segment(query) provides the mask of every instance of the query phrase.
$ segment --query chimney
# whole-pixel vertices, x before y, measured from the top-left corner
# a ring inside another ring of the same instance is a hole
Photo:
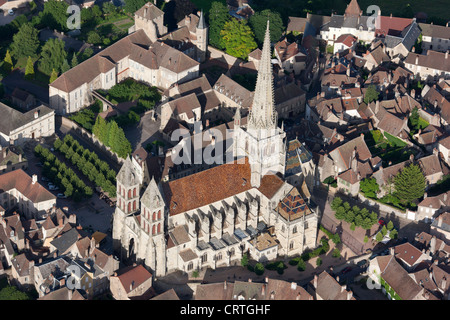
[[[59,257],[58,256],[57,251],[54,251],[53,256],[55,258]]]
[[[22,153],[19,153],[18,157],[19,155],[19,162],[22,162]]]
[[[39,111],[37,109],[34,113],[34,119],[37,119],[39,115]]]
[[[301,295],[299,291],[296,297],[296,300],[300,300],[301,299]]]
[[[68,300],[72,300],[73,291],[70,289],[68,291]]]
[[[419,56],[417,54],[415,61],[415,65],[418,65]]]
[[[319,276],[315,275],[314,276],[313,284],[315,289],[317,289],[318,283],[318,277]]]
[[[337,275],[336,280],[339,284],[340,279],[339,275],[338,277]]]
[[[394,255],[395,251],[394,247],[390,247],[389,249],[390,255]]]
[[[249,283],[252,283],[252,279],[250,277],[248,280]]]
[[[448,59],[449,51],[446,51],[445,55],[445,59]]]
[[[42,258],[41,256],[38,260],[38,264],[41,264],[42,262]]]
[[[264,284],[262,285],[261,294],[263,296],[265,296],[266,286],[266,284]]]
[[[224,281],[224,290],[228,289],[227,288],[227,281]]]
[[[61,278],[63,279],[60,279],[60,285],[61,287],[65,286],[66,279],[65,278]]]
[[[297,288],[297,283],[296,282],[292,282],[291,284],[291,288],[292,290],[296,290]]]
[[[351,300],[352,296],[352,291],[350,290],[348,291],[347,292],[347,300]]]
[[[7,148],[2,148],[2,154],[3,158],[5,158],[7,154]]]
[[[266,275],[265,279],[265,283],[268,283],[269,279]]]
[[[32,176],[32,184],[35,184],[37,181],[37,176],[38,175],[34,174]]]
[[[445,290],[446,288],[446,277],[444,276],[441,281],[441,287],[440,285],[441,289]]]

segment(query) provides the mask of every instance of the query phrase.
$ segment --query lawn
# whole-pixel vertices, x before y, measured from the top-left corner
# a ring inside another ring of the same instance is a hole
[[[394,164],[407,160],[411,154],[415,155],[418,151],[413,148],[408,148],[406,143],[400,139],[391,135],[387,133],[383,134],[378,130],[373,130],[369,132],[371,133],[365,135],[365,141],[373,157],[379,156],[383,160],[384,164],[388,164],[390,162]]]

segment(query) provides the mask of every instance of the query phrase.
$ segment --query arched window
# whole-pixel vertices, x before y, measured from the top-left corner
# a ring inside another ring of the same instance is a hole
[[[133,197],[136,197],[136,192],[137,188],[134,188],[133,193]]]
[[[161,218],[161,210],[159,210],[158,215],[158,220],[162,219]]]
[[[189,271],[193,269],[193,262],[189,262],[188,266],[187,267],[188,272]]]
[[[294,247],[294,242],[291,242],[289,246],[289,247],[291,251]]]
[[[128,212],[131,212],[131,202],[129,202],[128,205]]]
[[[160,233],[161,231],[161,224],[158,224],[157,233]]]
[[[122,190],[120,184],[119,187],[119,194],[123,193],[120,191]]]
[[[152,228],[152,235],[156,234],[155,233],[155,225],[153,225]]]
[[[131,190],[132,189],[128,190],[128,197],[130,200],[131,196]]]
[[[153,212],[152,221],[155,221],[156,219],[156,212]]]
[[[136,210],[136,200],[134,200],[133,203],[133,210]]]

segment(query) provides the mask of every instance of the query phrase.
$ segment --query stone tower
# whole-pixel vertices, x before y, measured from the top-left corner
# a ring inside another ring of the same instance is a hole
[[[133,254],[129,252],[131,238],[126,237],[125,226],[125,219],[129,216],[139,211],[139,193],[142,180],[138,169],[128,156],[122,167],[117,175],[116,182],[117,180],[117,200],[116,209],[113,215],[113,233],[114,249],[118,251],[120,248],[122,257],[129,257]],[[136,243],[137,238],[132,242]]]
[[[208,44],[208,33],[209,29],[206,24],[204,19],[203,10],[202,10],[200,14],[199,20],[198,24],[196,28],[197,46],[197,61],[199,62],[203,62],[206,60],[206,56]]]
[[[135,31],[143,29],[152,42],[157,41],[159,37],[167,33],[167,28],[164,24],[164,12],[162,11],[151,2],[147,2],[145,5],[135,12]]]
[[[151,268],[158,276],[166,274],[166,260],[165,256],[166,248],[166,244],[164,235],[166,227],[166,208],[163,196],[160,188],[153,177],[141,198],[141,218],[140,218],[142,234],[140,241],[144,244],[141,249],[139,256],[144,260],[146,265]]]
[[[249,113],[246,131],[239,126],[235,125],[235,149],[238,153],[234,155],[239,159],[243,156],[248,157],[251,168],[251,185],[259,188],[263,175],[270,174],[280,173],[284,175],[286,153],[283,141],[285,137],[285,132],[279,128],[277,123],[278,119],[274,103],[274,96],[272,66],[271,61],[271,49],[269,25],[269,20],[267,26],[258,73],[253,103]]]

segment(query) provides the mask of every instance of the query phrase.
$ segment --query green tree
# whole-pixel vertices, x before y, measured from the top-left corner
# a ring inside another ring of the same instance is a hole
[[[90,31],[88,34],[87,38],[87,42],[95,45],[98,44],[102,43],[102,39],[100,35],[95,31]]]
[[[343,200],[339,197],[335,197],[331,203],[331,206],[332,210],[336,211],[343,203]]]
[[[323,261],[322,260],[320,257],[316,259],[316,265],[319,266],[321,265]]]
[[[246,267],[248,265],[249,259],[247,254],[243,254],[243,255],[241,259],[241,266]]]
[[[17,287],[8,285],[7,286],[0,290],[0,300],[30,300],[29,296],[25,293],[19,290],[18,289]]]
[[[52,83],[54,81],[58,78],[58,74],[55,69],[53,69],[51,74],[50,76],[49,83]]]
[[[387,234],[387,230],[386,226],[383,226],[381,230],[381,234],[384,236]]]
[[[346,222],[351,223],[354,221],[355,215],[353,211],[352,210],[348,210],[345,214],[344,219]]]
[[[30,56],[32,57],[36,57],[40,43],[38,37],[38,30],[29,23],[25,23],[20,27],[18,31],[13,37],[13,41],[11,45],[12,54],[17,58]]]
[[[50,39],[43,45],[41,53],[40,66],[42,71],[47,74],[51,73],[53,69],[57,71],[62,71],[62,67],[67,56],[67,52],[65,49],[65,45],[63,40],[57,39]]]
[[[211,8],[209,12],[209,43],[214,47],[222,50],[225,49],[221,41],[221,31],[224,27],[226,22],[230,21],[231,19],[227,6],[221,2],[215,1],[211,3]]]
[[[356,231],[355,230],[356,227],[355,222],[352,222],[350,226],[350,228],[352,231]]]
[[[377,194],[380,190],[379,186],[375,178],[364,178],[360,183],[360,189],[364,194],[366,196],[370,198],[376,198]]]
[[[398,237],[398,231],[395,229],[394,229],[390,231],[389,237],[392,239],[394,239]]]
[[[409,120],[410,128],[414,130],[415,131],[417,131],[419,126],[419,121],[420,117],[418,112],[418,108],[415,106],[412,110],[409,116]]]
[[[261,263],[257,263],[255,266],[254,270],[257,275],[262,275],[264,273],[265,269],[263,264]]]
[[[300,271],[305,271],[306,267],[306,264],[304,260],[300,258],[298,263],[297,266],[297,270]]]
[[[10,72],[12,71],[13,67],[13,63],[10,52],[11,51],[7,50],[4,60],[3,67],[4,70],[9,73]]]
[[[42,13],[42,17],[41,21],[44,25],[49,27],[51,29],[55,29],[59,31],[67,31],[67,20],[68,16],[67,11],[69,5],[65,1],[49,0],[44,3],[44,9]]]
[[[369,239],[367,235],[365,235],[364,240],[363,239],[364,243],[367,243]]]
[[[346,212],[344,207],[339,207],[336,211],[335,217],[339,220],[343,220],[345,217]]]
[[[124,10],[129,13],[133,14],[139,9],[145,5],[147,1],[145,0],[125,0]]]
[[[248,58],[248,54],[256,48],[258,47],[255,41],[253,32],[245,20],[239,20],[233,19],[233,20],[226,22],[223,29],[220,33],[223,46],[226,52],[232,56],[246,60]]]
[[[387,225],[387,230],[391,231],[394,227],[393,222],[390,220]]]
[[[403,202],[413,202],[420,198],[424,195],[426,184],[425,178],[419,166],[414,164],[411,164],[403,169],[402,171],[395,176],[394,182],[395,188],[395,192],[398,198]]]
[[[32,59],[30,58],[32,57],[28,57],[25,72],[25,79],[27,79],[29,80],[34,78],[35,73],[34,68],[34,64]]]
[[[335,248],[332,253],[332,257],[337,258],[339,258],[341,255],[341,253],[339,249]]]
[[[275,11],[271,11],[270,9],[266,9],[256,13],[250,17],[249,22],[251,27],[254,32],[256,39],[259,44],[263,44],[267,25],[267,21],[269,20],[269,24],[270,36],[271,42],[277,42],[281,37],[284,30],[284,27],[282,19],[279,13]]]
[[[379,243],[380,242],[383,240],[383,236],[381,232],[379,232],[376,237],[376,239]]]
[[[61,73],[67,72],[71,68],[67,60],[68,59],[64,59],[64,61],[61,67]]]
[[[374,85],[369,85],[364,96],[364,102],[367,104],[372,103],[370,102],[374,101],[378,100],[379,94],[379,93]]]
[[[74,51],[73,56],[71,62],[71,66],[72,68],[78,65],[78,59],[76,54]]]

